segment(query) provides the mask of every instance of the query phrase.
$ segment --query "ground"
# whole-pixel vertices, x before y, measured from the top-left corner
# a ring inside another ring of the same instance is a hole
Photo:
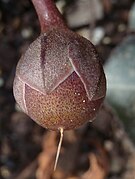
[[[36,14],[31,2],[27,0],[13,0],[1,0],[0,3],[0,179],[85,179],[133,179],[135,176],[135,147],[124,128],[124,127],[113,108],[105,101],[95,121],[87,124],[78,129],[65,132],[60,157],[58,164],[57,170],[53,172],[54,161],[59,137],[59,133],[46,130],[39,126],[26,115],[20,111],[14,99],[12,89],[16,65],[21,55],[32,41],[40,34],[40,28]],[[69,8],[75,9],[73,1],[67,1],[66,7],[64,4],[63,13],[65,18],[71,29],[81,34],[85,34],[89,38],[87,33],[89,32],[90,39],[96,27],[102,27],[104,35],[103,36],[96,46],[104,64],[112,51],[123,39],[126,36],[132,33],[128,27],[128,21],[129,11],[134,1],[130,0],[110,1],[104,0],[101,5],[103,9],[103,13],[102,18],[92,20],[88,23],[75,25],[70,22]],[[61,8],[62,4],[57,2],[59,7]]]

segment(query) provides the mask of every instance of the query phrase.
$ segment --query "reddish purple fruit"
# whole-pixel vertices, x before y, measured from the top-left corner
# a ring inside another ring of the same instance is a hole
[[[52,0],[32,0],[38,14],[41,26],[41,35],[33,42],[22,56],[17,66],[15,79],[14,82],[14,95],[17,102],[24,112],[26,113],[39,124],[44,127],[52,130],[56,130],[62,128],[63,130],[76,128],[95,117],[105,96],[106,90],[106,81],[102,66],[98,55],[94,46],[91,42],[71,31],[67,28],[54,4]]]

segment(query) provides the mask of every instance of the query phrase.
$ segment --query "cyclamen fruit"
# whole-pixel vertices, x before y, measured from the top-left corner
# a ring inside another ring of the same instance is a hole
[[[58,130],[62,128],[64,130],[77,128],[86,122],[93,119],[96,115],[102,103],[106,93],[106,81],[102,66],[97,52],[94,46],[91,42],[71,31],[67,28],[53,2],[48,0],[32,0],[38,14],[41,26],[41,35],[33,42],[22,56],[17,66],[13,90],[14,88],[14,95],[17,102],[23,111],[39,124],[44,127],[53,130]]]

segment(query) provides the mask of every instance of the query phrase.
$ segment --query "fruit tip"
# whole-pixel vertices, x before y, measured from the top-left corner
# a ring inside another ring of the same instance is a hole
[[[57,150],[55,162],[54,167],[54,172],[56,169],[57,165],[60,153],[62,143],[63,139],[64,130],[61,126],[59,129],[60,133],[60,138]]]

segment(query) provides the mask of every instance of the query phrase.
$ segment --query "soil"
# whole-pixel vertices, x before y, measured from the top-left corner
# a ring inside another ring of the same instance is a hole
[[[59,137],[59,133],[46,130],[39,126],[20,110],[17,105],[13,96],[12,88],[16,65],[21,55],[32,41],[39,35],[40,31],[39,23],[33,6],[31,2],[27,0],[13,0],[1,0],[0,3],[0,179],[83,179],[133,179],[135,176],[135,147],[128,135],[125,131],[123,125],[112,107],[106,102],[103,105],[96,119],[93,123],[89,123],[75,130],[65,132],[60,157],[56,171],[54,173],[53,169]],[[112,51],[123,39],[123,38],[131,33],[128,27],[128,19],[129,11],[132,5],[133,1],[129,0],[112,1],[102,0],[103,12],[103,17],[99,20],[94,20],[94,27],[101,26],[104,30],[104,36],[97,45],[97,49],[104,63]],[[85,30],[87,28],[91,31],[92,23],[69,28],[75,31]],[[64,16],[68,19],[66,11],[68,7],[73,6],[73,1],[67,1],[63,9]]]

